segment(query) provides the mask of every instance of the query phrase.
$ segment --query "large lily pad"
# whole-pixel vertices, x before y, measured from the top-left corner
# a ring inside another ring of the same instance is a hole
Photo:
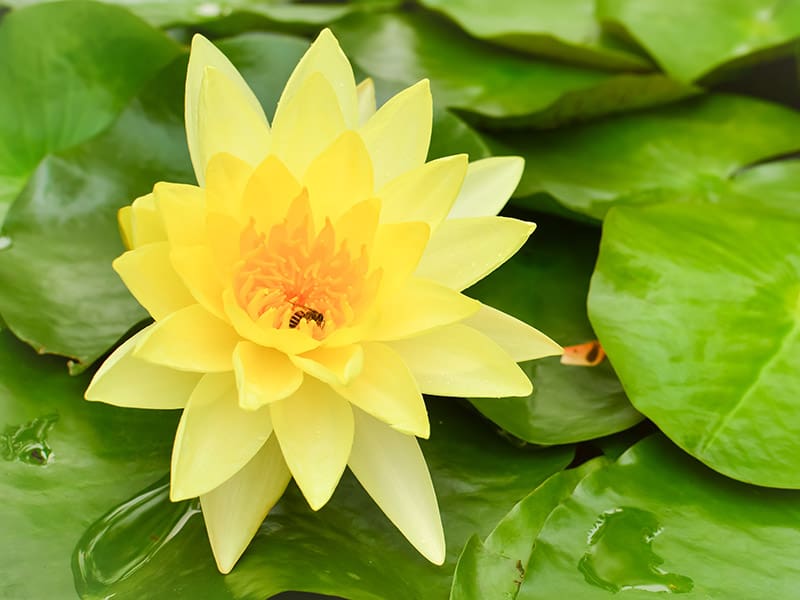
[[[669,106],[615,117],[597,122],[539,134],[518,133],[502,137],[504,146],[525,156],[527,167],[516,194],[523,197],[546,190],[570,209],[600,219],[616,201],[641,202],[659,200],[665,190],[675,199],[681,196],[688,198],[706,195],[706,189],[733,175],[737,170],[749,164],[800,149],[800,114],[785,107],[749,98],[725,95],[710,95]]]
[[[524,248],[499,269],[468,290],[468,294],[536,326],[564,346],[584,344],[596,338],[586,314],[586,298],[599,244],[598,228],[551,217],[537,217],[538,228]],[[472,399],[472,403],[487,417],[519,438],[536,444],[557,444],[593,439],[623,430],[638,422],[642,417],[630,404],[609,362],[605,360],[594,366],[573,366],[562,364],[559,356],[523,363],[523,368],[533,381],[534,391],[529,397]],[[531,214],[522,217],[532,219]]]
[[[660,74],[617,74],[529,57],[475,40],[444,20],[430,13],[412,13],[380,14],[362,13],[350,15],[332,26],[352,61],[369,74],[380,78],[409,84],[424,78],[430,79],[435,101],[441,105],[458,108],[487,125],[498,126],[526,125],[548,127],[575,120],[667,102],[683,97],[695,91]]]
[[[706,0],[699,2],[643,2],[639,0],[598,0],[598,17],[622,29],[645,47],[654,59],[670,74],[686,81],[693,81],[708,75],[726,65],[761,59],[768,53],[790,53],[792,44],[800,37],[800,3],[775,0]]]
[[[606,218],[599,257],[589,296],[589,316],[634,406],[658,425],[674,442],[716,470],[742,481],[773,487],[800,488],[800,318],[800,221],[789,218],[780,219],[753,212],[735,211],[712,205],[675,204],[640,207],[615,207]]]
[[[560,60],[570,61],[602,68],[625,70],[652,70],[652,63],[619,40],[607,35],[595,19],[595,0],[568,0],[555,3],[541,0],[534,2],[527,0],[499,0],[489,3],[482,0],[422,0],[423,4],[429,8],[440,11],[456,22],[471,35],[514,49]]]
[[[66,148],[91,137],[106,128],[144,84],[180,52],[177,44],[123,9],[83,1],[34,6],[9,13],[0,22],[0,136],[0,224],[8,207],[40,160],[49,153]]]
[[[522,600],[549,600],[560,597],[587,600],[606,600],[616,593],[629,600],[647,600],[670,593],[687,600],[767,597],[777,600],[793,600],[800,585],[800,571],[795,550],[800,542],[800,492],[771,490],[744,485],[716,474],[680,452],[662,436],[655,435],[637,444],[612,466],[595,471],[580,482],[571,497],[553,511],[536,540],[536,547],[517,599]]]

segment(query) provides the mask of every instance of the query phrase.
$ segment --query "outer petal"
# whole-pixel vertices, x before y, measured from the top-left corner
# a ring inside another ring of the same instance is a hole
[[[358,110],[358,122],[359,126],[364,125],[376,111],[376,99],[374,82],[371,78],[367,77],[356,87]]]
[[[269,405],[275,430],[282,452],[292,474],[312,509],[317,511],[328,501],[340,479],[350,454],[353,438],[353,415],[349,403],[337,394],[328,386],[312,378],[306,378],[299,390],[293,396]]]
[[[479,217],[475,218],[446,220],[433,234],[415,273],[419,277],[430,279],[457,290],[463,290],[486,276],[520,249],[535,228],[534,224],[515,219],[498,217]]]
[[[351,454],[348,465],[361,484],[390,520],[419,552],[434,564],[441,565],[445,559],[445,541],[437,501],[428,469],[423,455],[415,438],[398,432],[361,411],[355,408],[356,430]]]
[[[161,217],[167,237],[171,245],[192,245],[201,243],[204,239],[206,194],[204,190],[195,186],[160,182],[155,185],[153,195],[155,199],[155,204]]]
[[[377,194],[381,199],[383,208],[380,221],[387,223],[410,221],[424,221],[434,230],[446,216],[458,194],[466,173],[468,161],[466,153],[432,161],[397,177],[384,186]]]
[[[233,367],[232,358],[233,351],[240,338],[228,324],[214,316],[198,304],[193,304],[174,313],[168,317],[156,323],[138,343],[134,355],[143,360],[181,370],[207,373],[231,371]]]
[[[222,303],[223,286],[218,274],[211,249],[205,245],[174,247],[170,254],[170,261],[194,300],[215,316],[221,319],[225,319]]]
[[[354,344],[330,348],[322,347],[309,351],[302,355],[290,356],[291,361],[308,374],[328,384],[346,385],[361,374],[363,366],[363,348],[359,345]]]
[[[120,208],[117,214],[117,219],[121,237],[124,245],[127,250],[133,249],[132,211],[132,207],[129,205]]]
[[[242,341],[236,347],[233,357],[234,368],[239,394],[239,407],[248,410],[255,410],[267,404],[288,397],[298,389],[303,379],[303,372],[290,361],[287,355],[274,349],[262,347],[247,341]]]
[[[322,31],[296,66],[285,87],[278,105],[278,110],[293,98],[312,74],[319,73],[326,79],[336,93],[336,98],[347,127],[351,128],[355,127],[358,121],[359,104],[357,100],[355,81],[352,69],[348,60],[335,37],[330,30],[326,28]]]
[[[160,242],[139,247],[123,254],[112,262],[112,266],[137,300],[155,319],[159,320],[176,311],[194,303],[194,299],[172,266],[169,257],[170,246],[168,242]]]
[[[489,337],[511,356],[514,361],[519,362],[563,354],[563,348],[551,339],[539,331],[525,323],[503,312],[486,305],[482,305],[478,312],[464,320],[463,324],[473,328]]]
[[[432,99],[428,80],[423,80],[399,93],[386,102],[360,130],[372,158],[376,188],[380,189],[383,185],[403,173],[421,166],[425,161],[429,146],[432,124]]]
[[[167,239],[163,224],[156,208],[153,193],[135,199],[131,206],[130,213],[130,239],[132,248],[137,248],[145,245],[164,241]]]
[[[414,375],[423,393],[445,396],[469,396],[488,397],[527,396],[532,390],[530,380],[506,352],[488,337],[465,325],[456,324],[440,328],[411,339],[396,341],[389,344],[401,357]]]
[[[206,171],[206,185],[207,207],[208,212],[232,216],[238,222],[241,218],[244,191],[249,180],[254,171],[254,167],[243,159],[225,152],[213,155],[209,160]]]
[[[170,409],[183,408],[201,377],[199,374],[183,372],[152,364],[132,356],[133,351],[140,339],[148,335],[151,325],[130,338],[114,351],[104,362],[95,374],[85,393],[86,400],[102,402],[118,406],[148,409]]]
[[[238,472],[214,490],[200,496],[202,511],[211,546],[219,571],[225,574],[231,570],[254,537],[267,514],[281,497],[291,478],[274,434],[267,441],[254,457]]]
[[[208,374],[203,377],[189,399],[179,424],[173,449],[171,471],[171,500],[176,501],[204,494],[220,486],[245,466],[262,447],[273,431],[267,407],[254,411],[246,411],[239,408],[236,384],[232,373],[222,374]]]
[[[449,218],[459,218],[489,216],[495,216],[503,208],[517,186],[524,170],[524,159],[516,156],[504,156],[487,158],[470,163],[462,188],[449,214]]]
[[[201,154],[198,130],[201,87],[206,67],[213,67],[230,80],[231,85],[228,90],[234,95],[230,100],[230,108],[246,106],[251,113],[261,114],[264,124],[268,129],[268,123],[258,100],[232,63],[210,42],[200,34],[193,37],[187,74],[185,100],[185,118],[188,146],[197,179],[200,186],[205,185],[206,160],[211,156]]]
[[[364,343],[364,362],[361,374],[346,386],[335,386],[335,390],[353,404],[402,433],[427,438],[430,432],[429,422],[424,401],[413,376],[399,355],[386,345],[377,343]]]

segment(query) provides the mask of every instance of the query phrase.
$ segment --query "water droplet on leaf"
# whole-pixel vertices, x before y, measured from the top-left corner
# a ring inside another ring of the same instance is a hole
[[[8,425],[0,437],[0,452],[6,461],[19,461],[34,465],[42,466],[48,463],[52,450],[46,439],[49,432],[58,419],[58,414],[51,414],[40,417],[21,425]]]
[[[11,238],[7,236],[0,236],[0,251],[7,249],[11,247],[13,242]]]

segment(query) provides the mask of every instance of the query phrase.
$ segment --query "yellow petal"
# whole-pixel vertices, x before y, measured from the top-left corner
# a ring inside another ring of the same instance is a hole
[[[378,199],[374,198],[358,203],[341,215],[334,227],[337,239],[345,241],[352,255],[358,256],[363,248],[370,249],[376,233],[381,209],[381,204]]]
[[[303,183],[307,187],[318,225],[324,221],[324,217],[329,217],[334,220],[349,208],[373,195],[373,184],[371,159],[360,136],[355,131],[346,131],[312,161],[303,178]]]
[[[398,353],[410,369],[423,393],[444,396],[470,396],[487,397],[528,396],[532,390],[531,381],[508,354],[487,336],[465,325],[455,324],[439,328],[413,338],[388,343]]]
[[[373,162],[375,185],[377,189],[401,174],[421,166],[425,161],[429,146],[432,123],[432,100],[428,80],[424,80],[400,92],[385,103],[360,130]]]
[[[516,156],[503,156],[483,159],[470,163],[462,188],[449,214],[449,218],[459,218],[489,216],[496,216],[511,196],[518,184],[524,169],[524,159]]]
[[[181,370],[209,373],[231,371],[233,367],[232,358],[233,351],[240,338],[230,325],[214,316],[197,303],[176,312],[154,324],[148,335],[140,340],[134,353],[136,357],[157,364]]]
[[[434,230],[448,213],[459,191],[467,169],[468,160],[466,154],[442,158],[432,161],[405,173],[389,182],[377,194],[382,202],[381,222],[388,223],[410,221],[426,221]]]
[[[402,433],[427,438],[430,431],[426,406],[413,376],[399,355],[386,345],[377,343],[363,343],[364,353],[362,372],[346,386],[333,386],[337,392],[356,406]]]
[[[503,263],[521,248],[534,229],[536,225],[515,219],[499,217],[476,217],[473,218],[446,220],[433,234],[415,273],[419,277],[430,279],[456,290],[462,290],[483,278]]]
[[[163,224],[161,218],[156,209],[154,198],[152,193],[138,198],[131,204],[130,221],[131,248],[137,248],[148,244],[161,242],[167,239]]]
[[[245,219],[254,218],[258,231],[268,231],[271,226],[282,221],[286,217],[290,204],[302,191],[301,185],[275,155],[270,155],[256,168],[247,183],[244,192],[242,211]]]
[[[207,209],[210,213],[217,213],[231,216],[238,221],[242,220],[243,195],[249,180],[254,171],[254,167],[240,158],[227,153],[220,153],[213,156],[209,162],[206,173],[206,187]]]
[[[303,175],[313,159],[332,143],[345,129],[345,122],[334,91],[329,82],[318,71],[308,76],[298,90],[287,102],[279,104],[275,115],[272,139],[272,152],[277,155],[297,178]]]
[[[274,349],[262,347],[247,341],[242,341],[237,345],[233,355],[234,370],[239,392],[239,406],[247,410],[256,410],[267,404],[287,397],[298,389],[303,379],[303,372],[290,361],[287,355]]]
[[[162,319],[168,315],[195,302],[192,296],[173,267],[169,258],[170,246],[168,242],[160,242],[139,247],[123,254],[112,262],[112,266],[139,303],[157,320]]]
[[[217,273],[224,280],[230,281],[236,265],[240,259],[240,244],[242,227],[238,221],[229,215],[218,213],[210,213],[207,218],[206,229],[207,238],[206,242],[210,249]]]
[[[354,344],[332,348],[320,347],[300,355],[290,356],[291,361],[301,369],[310,375],[328,384],[338,384],[345,385],[360,375],[363,365],[363,350],[360,345]]]
[[[326,28],[319,35],[301,59],[288,80],[278,104],[278,110],[284,104],[291,101],[299,92],[303,85],[313,73],[319,73],[325,78],[335,92],[339,107],[347,127],[352,128],[357,125],[358,117],[358,104],[354,76],[350,63],[332,32]]]
[[[163,222],[167,238],[172,245],[193,245],[201,243],[205,236],[205,191],[195,186],[160,182],[155,185],[153,194],[156,206]]]
[[[202,187],[205,183],[206,161],[211,157],[201,152],[199,131],[201,89],[206,67],[214,67],[231,82],[228,91],[232,94],[229,109],[246,106],[250,113],[261,113],[264,126],[268,128],[268,123],[258,100],[232,63],[210,42],[200,34],[193,36],[187,74],[185,100],[185,120],[188,146],[198,183]],[[201,115],[206,118],[214,118],[214,115]]]
[[[362,82],[357,85],[356,89],[358,108],[358,122],[359,126],[365,124],[376,111],[376,99],[374,82],[371,78],[367,77]]]
[[[147,335],[151,325],[130,338],[114,351],[104,362],[95,374],[85,393],[86,400],[103,402],[117,406],[147,409],[170,409],[183,408],[200,378],[199,374],[178,371],[149,363],[131,355],[138,341]]]
[[[133,248],[132,217],[132,206],[125,206],[120,208],[117,214],[117,219],[121,237],[125,248],[129,250]]]
[[[283,494],[291,478],[274,434],[244,467],[224,483],[200,497],[202,512],[215,560],[219,571],[224,574],[229,573],[258,531],[266,516]]]
[[[432,281],[412,277],[407,283],[382,300],[379,315],[367,334],[369,338],[380,341],[400,339],[417,335],[425,331],[462,320],[478,311],[480,307],[480,303],[457,292]]]
[[[233,373],[204,375],[190,397],[179,422],[172,454],[170,499],[174,501],[195,497],[210,492],[228,480],[247,464],[262,447],[273,431],[267,407],[257,411],[245,411],[238,407],[238,395]]]
[[[519,362],[563,354],[563,348],[551,339],[536,329],[521,321],[501,311],[482,304],[478,312],[464,320],[463,324],[477,330],[490,338],[509,354],[514,361]]]
[[[348,465],[363,487],[390,520],[406,538],[423,556],[436,565],[442,565],[445,559],[445,539],[433,484],[423,455],[415,438],[398,432],[361,411],[354,408],[355,432],[353,446]]]
[[[430,235],[430,228],[427,224],[419,222],[383,224],[378,228],[370,257],[370,269],[382,268],[382,274],[380,287],[384,295],[391,294],[408,279],[417,267],[425,249]]]
[[[346,465],[353,439],[353,416],[350,404],[324,383],[309,377],[305,379],[298,391],[292,396],[269,405],[273,424],[283,455],[292,474],[306,499],[313,510],[318,510],[328,501],[336,487]]]
[[[222,303],[223,286],[218,274],[212,253],[209,247],[204,245],[192,246],[174,247],[170,253],[170,259],[176,272],[182,280],[194,300],[215,316],[224,320],[225,315]]]

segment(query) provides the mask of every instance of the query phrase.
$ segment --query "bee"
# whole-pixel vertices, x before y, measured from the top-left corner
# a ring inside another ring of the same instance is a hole
[[[302,319],[316,323],[320,327],[324,327],[324,315],[318,311],[308,307],[300,305],[295,306],[300,309],[294,312],[290,318],[289,323],[289,328],[296,328]]]

